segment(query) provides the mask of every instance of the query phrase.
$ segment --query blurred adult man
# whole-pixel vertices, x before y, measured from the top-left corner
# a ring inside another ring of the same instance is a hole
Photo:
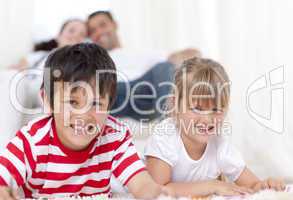
[[[127,102],[119,112],[113,113],[113,115],[127,117],[131,117],[138,120],[141,119],[153,119],[159,117],[161,113],[156,106],[156,104],[159,98],[167,95],[170,90],[170,86],[159,86],[160,83],[172,81],[175,65],[179,65],[185,59],[196,56],[200,56],[200,53],[194,49],[187,49],[173,53],[169,57],[155,51],[145,51],[142,49],[138,51],[129,51],[122,47],[117,31],[118,31],[118,26],[112,15],[109,11],[97,11],[89,15],[87,25],[90,40],[108,50],[110,55],[116,64],[119,82],[117,90],[118,94],[117,99],[112,109],[116,109],[122,105],[126,100]],[[127,83],[132,91],[135,88],[132,96],[127,95]],[[149,96],[144,98],[135,98],[133,101],[134,95],[142,95]],[[160,101],[160,108],[162,108],[164,101]],[[150,83],[152,85],[141,84],[146,82]],[[135,86],[140,85],[139,88]]]

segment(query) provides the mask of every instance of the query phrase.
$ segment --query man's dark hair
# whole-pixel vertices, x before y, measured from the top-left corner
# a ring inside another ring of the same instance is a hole
[[[54,106],[54,82],[72,82],[82,81],[89,82],[96,79],[96,72],[100,71],[98,78],[98,84],[100,96],[104,97],[105,95],[109,95],[110,99],[109,109],[114,102],[116,94],[116,87],[117,81],[116,68],[114,63],[105,49],[95,44],[91,43],[83,43],[61,48],[54,51],[50,54],[45,63],[44,77],[44,81],[43,86],[46,94],[50,99],[50,105],[53,110]],[[104,70],[108,72],[102,72],[100,70]]]
[[[92,13],[88,16],[88,21],[92,18],[98,15],[106,15],[110,20],[114,22],[114,19],[112,14],[110,13],[112,12],[106,11],[96,11]]]

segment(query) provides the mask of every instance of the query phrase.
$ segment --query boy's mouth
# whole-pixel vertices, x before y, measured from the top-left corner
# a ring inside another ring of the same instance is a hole
[[[80,134],[86,135],[90,135],[96,133],[96,127],[94,125],[90,124],[85,126],[86,127],[77,126],[74,124],[70,124],[70,127],[74,130],[75,134],[81,135]]]

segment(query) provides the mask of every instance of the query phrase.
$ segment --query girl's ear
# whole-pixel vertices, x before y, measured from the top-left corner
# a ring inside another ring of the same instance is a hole
[[[41,89],[40,90],[40,94],[43,104],[43,109],[45,114],[52,114],[52,110],[50,104],[49,99],[46,94],[43,88]]]
[[[119,27],[118,26],[117,22],[115,21],[113,21],[114,26],[116,31],[117,31]]]
[[[169,113],[168,115],[169,115],[171,114],[173,117],[174,113],[176,113],[176,106],[175,108],[176,104],[176,99],[175,95],[170,95],[167,99],[165,109],[166,107],[166,112]]]
[[[169,99],[170,97],[169,101],[170,99],[170,103],[172,107],[174,107],[176,103],[176,99],[175,96],[170,96]]]
[[[43,101],[44,103],[44,89],[42,87],[40,90],[40,94],[41,98]]]

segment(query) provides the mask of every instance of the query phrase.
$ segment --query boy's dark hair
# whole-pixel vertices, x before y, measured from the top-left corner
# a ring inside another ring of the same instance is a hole
[[[106,11],[96,11],[92,13],[88,16],[88,21],[92,18],[98,15],[106,15],[113,23],[114,21],[114,19],[112,14],[110,13],[112,12]]]
[[[64,82],[72,82],[82,81],[89,82],[96,79],[96,72],[100,72],[98,81],[99,92],[102,97],[108,94],[110,98],[110,102],[109,109],[115,100],[117,79],[116,70],[115,64],[108,54],[106,50],[99,46],[95,44],[91,43],[82,43],[78,44],[61,48],[54,51],[50,54],[45,63],[44,77],[44,81],[42,87],[45,91],[46,95],[50,98],[49,102],[52,109],[54,108],[54,83],[59,81]],[[102,72],[100,70],[107,70],[107,72]]]

